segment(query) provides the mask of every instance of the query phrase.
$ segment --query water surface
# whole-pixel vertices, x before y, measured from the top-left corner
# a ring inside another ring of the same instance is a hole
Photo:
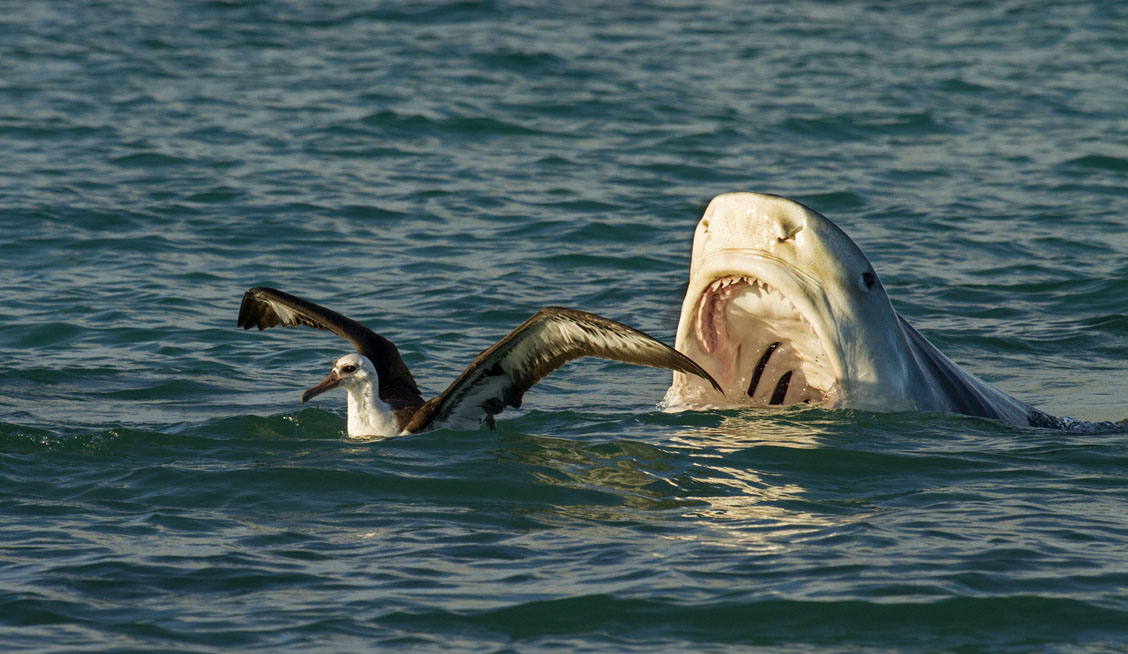
[[[761,652],[1122,652],[1128,645],[1128,434],[1049,432],[959,416],[800,409],[661,414],[668,374],[597,361],[572,363],[527,394],[524,409],[501,414],[496,431],[441,431],[378,443],[345,440],[344,397],[326,395],[311,407],[297,401],[348,345],[308,329],[245,333],[233,326],[241,293],[250,285],[270,284],[341,310],[396,341],[426,393],[439,393],[476,354],[545,304],[593,310],[673,342],[695,222],[711,196],[739,189],[779,193],[803,201],[840,224],[871,257],[898,310],[963,367],[1047,412],[1092,420],[1124,419],[1128,353],[1128,130],[1122,3],[700,3],[324,2],[0,3],[0,577],[0,644],[9,652],[144,651]]]

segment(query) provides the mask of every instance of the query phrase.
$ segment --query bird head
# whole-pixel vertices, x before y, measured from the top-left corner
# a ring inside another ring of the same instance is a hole
[[[301,397],[303,403],[323,393],[341,386],[349,391],[359,390],[368,385],[374,385],[377,381],[377,374],[373,365],[366,356],[355,353],[351,353],[341,357],[335,362],[332,372],[319,384],[304,391]]]

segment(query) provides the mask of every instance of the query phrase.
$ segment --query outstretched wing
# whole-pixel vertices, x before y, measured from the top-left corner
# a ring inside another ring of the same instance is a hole
[[[360,324],[336,312],[293,295],[269,287],[256,287],[246,290],[242,300],[237,321],[238,326],[247,329],[255,326],[260,330],[277,326],[306,326],[331,332],[349,341],[359,353],[372,362],[378,373],[380,398],[394,408],[421,405],[423,401],[413,376],[393,343]]]
[[[642,332],[612,320],[582,311],[547,306],[478,356],[462,374],[440,395],[423,406],[405,428],[406,432],[420,431],[434,424],[471,425],[484,421],[488,423],[507,406],[520,407],[523,394],[541,379],[567,362],[581,357],[592,356],[634,364],[675,370],[704,377],[719,391],[719,387],[706,371],[682,354]]]

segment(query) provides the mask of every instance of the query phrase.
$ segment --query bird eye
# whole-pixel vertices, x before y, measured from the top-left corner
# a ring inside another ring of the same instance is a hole
[[[868,292],[872,289],[876,282],[876,276],[871,272],[867,271],[862,273],[858,281],[859,288],[864,292]]]
[[[343,366],[342,371],[346,373],[353,373],[356,371],[357,367],[354,365],[350,365]]]

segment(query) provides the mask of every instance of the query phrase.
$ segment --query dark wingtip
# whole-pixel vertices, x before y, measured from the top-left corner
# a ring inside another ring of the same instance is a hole
[[[237,326],[242,328],[247,331],[258,322],[258,318],[261,317],[261,308],[257,307],[254,295],[258,287],[247,289],[243,295],[237,318]]]
[[[246,290],[242,299],[237,319],[237,326],[247,330],[256,327],[260,331],[270,326],[264,319],[270,307],[258,298],[265,293],[280,293],[271,287],[257,286]]]
[[[711,375],[695,362],[687,357],[683,354],[679,353],[690,365],[691,369],[684,372],[691,372],[703,378],[709,382],[715,390],[723,395],[724,393],[722,388]]]

